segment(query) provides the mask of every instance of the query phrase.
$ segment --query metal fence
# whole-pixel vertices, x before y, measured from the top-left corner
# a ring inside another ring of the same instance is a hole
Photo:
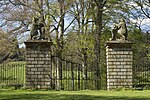
[[[23,86],[25,83],[25,62],[8,62],[6,63],[0,64],[0,85],[3,84],[10,86],[18,85]]]
[[[146,64],[146,66],[144,63],[143,65],[133,66],[133,80],[134,84],[133,82],[135,88],[139,88],[139,87],[143,89],[143,88],[147,86],[150,87],[150,64]]]
[[[100,87],[100,89],[106,89],[106,72],[104,68],[103,72],[101,69],[101,73],[99,77],[97,77],[97,71],[95,67],[94,68],[94,63],[81,64],[72,62],[73,61],[68,61],[64,59],[60,59],[59,57],[54,57],[54,55],[51,59],[51,70],[49,74],[51,86],[50,87],[51,90],[85,90],[85,89],[96,90],[98,84]],[[11,86],[18,85],[22,86],[25,85],[25,69],[26,63],[24,62],[10,62],[6,63],[0,64],[0,85],[3,84]],[[148,62],[144,63],[142,63],[138,65],[137,64],[133,64],[133,83],[134,87],[139,87],[143,88],[146,86],[150,86],[150,63]]]
[[[100,75],[98,78],[97,75],[97,70],[94,66],[94,63],[88,64],[83,64],[75,63],[70,61],[64,60],[66,59],[61,59],[58,57],[52,57],[52,63],[50,75],[51,87],[53,87],[53,89],[70,90],[83,90],[87,89],[94,90],[98,89],[97,86],[97,85],[102,86],[101,89],[106,89],[106,79],[105,77],[105,81],[102,82],[100,79]]]
[[[141,50],[141,48],[139,48],[140,50],[136,50],[135,48],[134,53],[133,60],[134,58],[133,65],[133,78],[134,86],[135,88],[139,88],[139,87],[143,89],[143,88],[148,86],[149,88],[150,86],[150,56],[149,54],[150,52],[148,48],[144,49]]]

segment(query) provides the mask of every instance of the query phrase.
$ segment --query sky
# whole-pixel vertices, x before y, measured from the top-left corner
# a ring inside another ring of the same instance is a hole
[[[143,31],[149,31],[150,33],[150,19],[146,18],[148,19],[144,19],[141,25],[142,25],[141,28]]]

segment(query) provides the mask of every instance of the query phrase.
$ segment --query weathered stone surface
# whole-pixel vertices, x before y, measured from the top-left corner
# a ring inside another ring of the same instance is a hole
[[[121,41],[122,42],[118,41],[108,41],[110,42],[106,42],[106,53],[107,69],[107,89],[109,90],[117,88],[126,87],[130,87],[128,88],[132,87],[133,83],[132,85],[132,64],[133,58],[132,47],[132,43],[128,41],[123,41],[125,42]]]
[[[27,88],[31,88],[46,89],[50,89],[50,82],[46,80],[49,80],[50,72],[49,74],[51,65],[50,62],[51,62],[50,49],[51,42],[44,40],[31,40],[26,42],[25,41],[26,47],[26,63],[27,61],[26,70],[26,84]]]

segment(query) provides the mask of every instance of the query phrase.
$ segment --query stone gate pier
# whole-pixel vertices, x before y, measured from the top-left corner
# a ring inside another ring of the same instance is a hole
[[[51,63],[51,49],[50,51],[51,42],[50,42],[46,40],[27,40],[29,41],[25,42],[26,48],[26,84],[27,88],[32,88],[45,89],[49,89],[50,87],[50,79]]]
[[[120,88],[126,87],[124,88],[131,88],[133,86],[132,67],[133,57],[132,46],[132,42],[128,41],[107,41],[106,44],[106,53],[107,69],[107,88],[108,90]]]

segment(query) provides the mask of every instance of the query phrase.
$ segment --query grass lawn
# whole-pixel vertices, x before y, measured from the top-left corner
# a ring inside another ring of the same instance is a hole
[[[0,90],[0,99],[5,100],[150,100],[150,90],[138,91],[106,91],[92,91],[88,90],[84,91],[38,91],[22,90]]]

